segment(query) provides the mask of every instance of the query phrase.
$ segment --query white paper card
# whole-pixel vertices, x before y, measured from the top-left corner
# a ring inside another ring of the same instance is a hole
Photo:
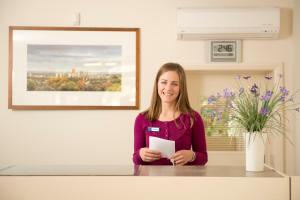
[[[162,157],[169,158],[175,153],[175,141],[168,140],[156,137],[150,136],[149,139],[149,149],[154,150],[160,151],[162,153]]]

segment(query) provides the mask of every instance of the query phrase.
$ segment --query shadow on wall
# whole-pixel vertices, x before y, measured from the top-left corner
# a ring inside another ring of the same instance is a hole
[[[288,8],[281,8],[280,11],[281,12],[280,19],[280,31],[279,38],[282,39],[287,38],[292,35],[293,29],[293,13],[292,9]]]

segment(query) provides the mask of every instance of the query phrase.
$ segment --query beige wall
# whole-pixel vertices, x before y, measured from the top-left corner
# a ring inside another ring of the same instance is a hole
[[[154,0],[150,1],[142,0],[125,0],[121,1],[113,0],[108,1],[100,0],[51,0],[46,1],[30,0],[25,1],[19,0],[0,0],[0,7],[0,112],[0,165],[11,164],[131,164],[131,158],[133,146],[133,125],[135,117],[139,111],[103,111],[99,110],[87,111],[12,111],[7,109],[8,25],[58,26],[72,26],[72,17],[75,12],[81,12],[81,25],[96,27],[141,27],[141,111],[148,106],[152,88],[152,84],[156,71],[162,63],[170,61],[200,65],[205,63],[205,41],[176,41],[176,7],[205,6],[278,6],[283,8],[283,33],[280,40],[243,40],[243,63],[284,63],[288,86],[292,84],[293,60],[293,40],[290,29],[293,1],[289,0],[225,0],[200,1],[196,0]],[[295,170],[293,160],[290,159],[288,168],[291,173]]]
[[[300,81],[299,77],[300,73],[300,24],[300,1],[296,0],[294,0],[295,4],[294,17],[294,38],[295,40],[294,45],[295,49],[294,51],[295,59],[295,63],[293,66],[293,70],[294,70],[293,74],[294,82],[294,87],[299,89]],[[296,142],[295,140],[296,148],[296,154],[295,158],[296,162],[296,171],[297,175],[300,175],[300,116],[298,115],[296,116],[295,131],[296,129],[295,134]]]

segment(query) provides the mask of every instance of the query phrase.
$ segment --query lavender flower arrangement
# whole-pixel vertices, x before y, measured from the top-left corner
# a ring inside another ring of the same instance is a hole
[[[200,112],[205,125],[205,132],[207,136],[212,136],[219,135],[228,136],[228,132],[230,128],[229,121],[229,116],[231,108],[230,108],[229,104],[230,102],[226,99],[222,98],[222,95],[218,93],[216,96],[212,95],[207,98],[204,97],[201,101],[201,108]]]
[[[270,132],[283,133],[284,124],[283,115],[285,111],[294,111],[299,112],[299,102],[295,102],[295,98],[298,92],[298,91],[291,95],[288,89],[279,85],[282,81],[282,75],[280,75],[277,81],[271,89],[263,89],[256,83],[251,82],[251,76],[237,76],[238,87],[238,91],[233,91],[227,88],[223,90],[223,94],[218,93],[217,95],[213,95],[208,98],[208,104],[214,104],[221,98],[227,99],[225,100],[229,102],[230,115],[229,120],[238,126],[236,128],[241,128],[249,133],[260,132]],[[272,76],[265,76],[266,81],[272,81]]]

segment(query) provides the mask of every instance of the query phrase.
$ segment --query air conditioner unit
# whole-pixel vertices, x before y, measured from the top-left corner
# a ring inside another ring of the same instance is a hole
[[[177,35],[178,39],[250,39],[255,39],[259,38],[266,39],[273,39],[278,38],[280,29],[280,8],[267,8],[262,8],[179,8],[177,11]]]

